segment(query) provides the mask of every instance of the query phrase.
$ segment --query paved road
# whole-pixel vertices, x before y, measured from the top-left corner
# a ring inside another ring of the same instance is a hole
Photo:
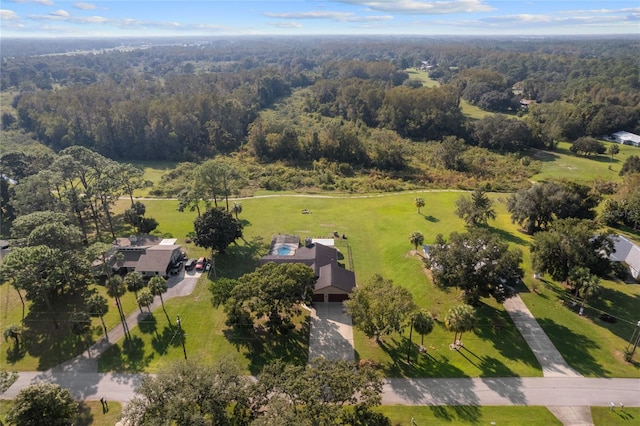
[[[640,407],[640,379],[616,379],[584,378],[569,367],[540,327],[518,296],[505,306],[541,364],[545,373],[544,378],[479,378],[457,379],[387,379],[383,388],[382,403],[405,405],[523,405],[546,406],[566,425],[591,423],[588,406],[607,406],[612,402],[631,407]],[[21,372],[17,381],[4,393],[0,395],[0,399],[13,399],[22,388],[36,381],[49,381],[70,389],[76,398],[86,400],[97,400],[104,397],[111,401],[128,402],[134,395],[134,389],[141,382],[143,375],[131,374],[97,373],[96,358],[108,347],[123,336],[122,326],[118,326],[108,333],[108,338],[101,340],[81,355],[46,372]],[[341,304],[322,305],[312,317],[312,328],[310,336],[310,358],[319,355],[341,359],[353,359],[353,336],[350,319],[344,312]],[[169,282],[169,291],[164,295],[165,300],[190,294],[197,284],[199,274],[192,273],[172,278]],[[126,319],[131,328],[136,325],[140,314],[136,312]],[[161,307],[157,299],[151,309]]]
[[[515,405],[526,405],[556,407],[579,406],[608,406],[611,402],[622,403],[626,406],[640,407],[640,379],[566,378],[509,378],[429,379],[387,379],[383,388],[382,403],[388,405],[486,405],[494,406]],[[0,397],[4,399],[13,399],[20,389],[36,381],[49,381],[70,389],[76,398],[86,400],[97,400],[103,397],[113,401],[128,402],[134,395],[133,389],[141,382],[142,375],[133,374],[53,372],[46,372],[22,372],[17,382]]]

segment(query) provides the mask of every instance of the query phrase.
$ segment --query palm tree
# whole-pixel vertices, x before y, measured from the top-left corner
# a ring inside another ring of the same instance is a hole
[[[126,284],[128,291],[132,291],[137,299],[138,295],[138,291],[145,287],[145,282],[142,276],[139,272],[134,271],[127,274],[124,279],[124,283]]]
[[[421,336],[421,346],[424,347],[424,336],[431,333],[433,330],[435,321],[431,313],[423,310],[417,312],[413,319],[413,324],[416,330]]]
[[[232,207],[231,210],[235,215],[237,221],[239,213],[242,213],[242,203],[238,202],[234,202]]]
[[[475,310],[472,306],[465,304],[453,306],[448,312],[445,318],[445,325],[447,329],[454,332],[454,339],[451,348],[458,346],[460,343],[463,332],[473,329],[475,321]]]
[[[160,296],[162,307],[169,322],[170,322],[169,317],[166,311],[163,300],[162,294],[166,293],[168,289],[167,280],[159,276],[155,276],[150,279],[149,284],[149,289],[152,295],[156,296]]]
[[[108,306],[107,299],[101,295],[96,293],[91,295],[85,302],[86,308],[89,314],[94,317],[100,317],[105,334],[108,339],[108,332],[104,320],[104,316],[108,311]]]
[[[414,204],[417,208],[418,210],[419,215],[421,211],[421,208],[425,206],[425,200],[421,197],[416,197],[414,200]]]
[[[3,332],[3,336],[6,342],[10,338],[14,340],[14,347],[17,351],[20,345],[20,340],[21,330],[20,326],[15,324],[11,324],[5,328]]]
[[[107,279],[106,284],[107,290],[107,294],[115,299],[116,303],[120,316],[126,338],[129,339],[130,337],[125,317],[120,299],[126,292],[126,287],[121,276],[119,275],[113,275]]]
[[[150,307],[154,300],[155,296],[148,290],[143,290],[137,297],[137,302],[140,308],[145,307],[147,307],[149,313],[151,313]]]
[[[599,295],[601,289],[599,283],[600,278],[592,274],[590,274],[588,278],[584,280],[578,290],[578,296],[582,299],[581,308],[584,308],[584,303],[591,300]]]
[[[411,234],[409,238],[410,242],[414,245],[416,252],[420,244],[421,246],[424,242],[424,236],[421,232],[417,231],[416,231]]]

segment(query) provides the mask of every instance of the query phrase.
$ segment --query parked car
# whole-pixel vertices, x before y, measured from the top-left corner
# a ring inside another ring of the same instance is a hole
[[[207,261],[205,257],[200,257],[197,261],[195,265],[196,272],[197,271],[203,271],[207,263]]]
[[[192,258],[189,258],[185,263],[185,270],[187,270],[188,271],[193,269],[196,265],[196,259]]]

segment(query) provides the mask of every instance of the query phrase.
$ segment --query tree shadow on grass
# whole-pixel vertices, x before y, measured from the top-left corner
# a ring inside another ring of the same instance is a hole
[[[229,328],[223,331],[226,338],[238,349],[243,346],[247,351],[246,357],[249,361],[249,369],[252,375],[260,374],[264,366],[278,359],[294,365],[305,365],[308,359],[310,318],[308,315],[299,326],[285,334],[274,334],[261,327],[236,328]]]
[[[547,318],[538,318],[537,321],[568,364],[577,371],[583,375],[599,377],[608,377],[610,372],[589,353],[589,350],[599,348],[598,344],[587,336],[583,334],[578,334],[567,327]]]
[[[84,299],[81,294],[68,293],[63,296],[57,297],[53,302],[55,316],[60,328],[55,327],[51,315],[45,307],[32,304],[25,318],[21,344],[22,349],[15,355],[14,362],[18,361],[22,351],[39,360],[38,370],[43,371],[55,366],[82,353],[93,341],[89,339],[78,343],[78,337],[71,332],[69,324],[69,313],[82,309]]]
[[[155,317],[152,313],[145,312],[138,315],[138,327],[143,334],[148,334],[155,333],[157,336],[157,321]]]
[[[430,222],[435,223],[439,222],[440,220],[437,218],[431,215],[424,215],[424,219]]]
[[[125,339],[122,345],[115,344],[108,348],[99,358],[99,371],[128,372],[143,372],[154,357],[153,353],[146,355],[144,341],[140,338],[135,336],[130,339]]]
[[[530,366],[542,369],[534,354],[506,311],[497,309],[485,304],[481,304],[478,308],[478,319],[474,328],[475,335],[483,340],[491,342],[494,350],[506,359],[517,360]],[[481,366],[482,375],[488,377],[499,377],[512,376],[514,372],[503,366],[505,370],[497,369],[495,367],[487,370]]]
[[[165,326],[160,334],[156,332],[156,336],[151,339],[152,346],[155,351],[160,354],[166,354],[170,346],[171,347],[176,347],[180,345],[182,341],[181,336],[182,334],[178,328],[170,326]]]
[[[500,237],[501,240],[511,243],[523,246],[528,246],[529,242],[516,234],[507,231],[503,229],[491,227],[489,224],[484,227],[490,232]]]
[[[236,279],[243,275],[254,271],[259,265],[260,256],[267,254],[269,245],[265,243],[262,237],[253,237],[250,241],[246,241],[242,244],[230,245],[225,252],[215,256],[215,264],[217,276]]]
[[[91,407],[83,401],[78,402],[78,416],[74,424],[80,426],[85,426],[92,425],[95,419],[92,413]]]
[[[596,324],[607,329],[616,336],[628,341],[636,329],[636,323],[637,319],[631,317],[630,313],[637,311],[640,304],[640,295],[628,295],[611,287],[600,286],[600,299],[591,303],[598,311],[588,311],[591,315],[592,321]],[[613,323],[607,322],[600,319],[601,311],[605,312],[620,320]]]
[[[420,353],[418,345],[413,342],[411,344],[411,355],[409,364],[407,361],[408,339],[400,338],[382,339],[379,345],[382,350],[389,355],[391,361],[381,364],[381,369],[385,377],[411,378],[414,377],[429,378],[446,377],[467,377],[462,370],[452,365],[447,358],[441,355],[435,356],[428,352]]]

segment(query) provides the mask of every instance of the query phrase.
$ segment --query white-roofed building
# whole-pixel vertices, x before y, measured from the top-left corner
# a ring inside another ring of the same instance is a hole
[[[634,279],[637,279],[640,274],[640,248],[624,236],[619,235],[614,238],[614,247],[615,251],[608,257],[612,261],[625,263],[628,267],[630,272]]]
[[[621,144],[628,145],[637,146],[635,147],[640,147],[640,135],[636,135],[636,134],[624,131],[619,131],[612,135],[615,141]]]

